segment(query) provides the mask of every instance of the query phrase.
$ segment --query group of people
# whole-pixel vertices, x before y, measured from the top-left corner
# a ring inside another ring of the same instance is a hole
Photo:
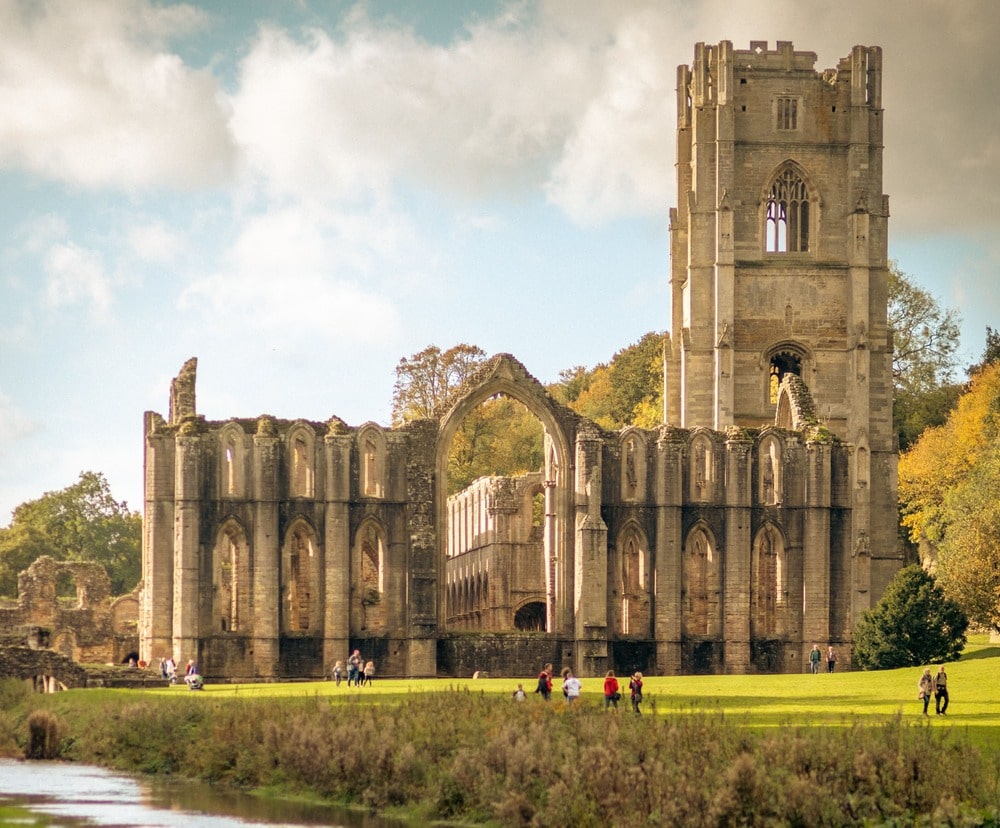
[[[375,673],[375,666],[373,661],[364,662],[359,650],[355,649],[347,659],[346,681],[348,687],[353,685],[357,687],[372,683]],[[343,663],[337,660],[333,669],[333,679],[339,688],[345,674]]]
[[[931,676],[931,669],[926,667],[918,682],[918,699],[923,703],[923,716],[928,716],[929,702],[932,696],[935,700],[935,709],[936,715],[946,715],[949,702],[948,685],[948,677],[943,663],[935,676]]]
[[[810,651],[809,660],[811,672],[816,675],[820,670],[820,664],[823,657],[820,649],[817,644],[813,644],[812,650]],[[834,647],[831,645],[827,647],[826,658],[828,673],[833,673],[838,659]]]
[[[574,675],[571,667],[564,667],[561,673],[562,679],[561,687],[566,704],[572,704],[580,698],[582,687],[580,680]],[[605,676],[604,687],[605,709],[617,709],[621,694],[618,680],[613,670],[609,670]],[[553,668],[551,663],[546,663],[538,675],[535,693],[540,695],[545,702],[550,700],[553,687]],[[639,715],[642,700],[643,677],[641,672],[634,672],[629,681],[630,701],[634,712]],[[527,697],[520,683],[512,695],[515,700],[522,701]]]
[[[187,686],[192,690],[201,690],[204,686],[204,681],[194,660],[189,660],[185,668],[184,681]],[[175,684],[177,680],[177,664],[172,656],[160,659],[159,665],[161,677],[171,685]]]

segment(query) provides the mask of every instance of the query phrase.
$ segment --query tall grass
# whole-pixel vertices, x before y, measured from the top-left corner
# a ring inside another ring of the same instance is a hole
[[[571,707],[560,701],[511,701],[512,680],[377,682],[370,688],[335,688],[331,683],[208,687],[202,694],[178,687],[153,691],[74,691],[41,698],[1,691],[8,730],[24,749],[28,719],[42,711],[58,724],[60,756],[129,771],[176,774],[223,784],[313,796],[387,813],[404,813],[419,824],[435,820],[498,825],[796,825],[893,824],[972,825],[1000,823],[1000,701],[996,697],[1000,649],[983,647],[949,668],[954,694],[948,717],[924,719],[916,702],[917,670],[806,676],[654,677],[647,681],[646,715],[604,712],[597,678],[585,680],[585,700]]]

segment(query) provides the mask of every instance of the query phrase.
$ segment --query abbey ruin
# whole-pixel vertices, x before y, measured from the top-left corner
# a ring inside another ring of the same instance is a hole
[[[139,630],[142,659],[195,658],[208,678],[323,677],[355,647],[378,664],[379,675],[533,675],[547,660],[589,676],[639,669],[646,673],[802,671],[812,643],[835,645],[843,665],[850,665],[852,629],[862,611],[874,604],[898,567],[895,439],[892,427],[892,342],[887,326],[887,197],[882,191],[881,49],[857,46],[833,69],[816,71],[816,54],[756,41],[742,51],[725,42],[696,45],[693,63],[677,74],[677,207],[670,211],[671,265],[664,426],[609,433],[559,403],[509,354],[495,356],[433,417],[396,428],[262,417],[207,421],[196,412],[196,360],[189,360],[171,386],[169,415],[145,414],[145,524]],[[497,394],[521,401],[544,428],[545,465],[523,478],[482,478],[449,499],[446,462],[457,427],[472,410]]]

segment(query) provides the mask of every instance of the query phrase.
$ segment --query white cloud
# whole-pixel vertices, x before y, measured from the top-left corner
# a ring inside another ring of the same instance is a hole
[[[81,304],[87,306],[95,317],[103,317],[111,307],[111,283],[106,273],[100,254],[71,243],[62,242],[53,245],[47,253],[44,260],[46,279],[46,301],[52,307]]]
[[[194,30],[204,15],[189,6],[160,7],[144,0],[103,0],[81,3],[70,0],[49,0],[43,4],[0,2],[0,29],[4,34],[4,46],[0,53],[0,163],[86,187],[195,186],[219,181],[229,168],[232,152],[216,80],[207,72],[191,70],[175,55],[161,49],[164,39]]]
[[[35,433],[39,430],[39,424],[35,422],[28,416],[22,412],[6,394],[0,391],[0,456],[4,455],[6,447],[18,441]]]
[[[182,248],[182,239],[180,235],[160,221],[156,220],[132,227],[128,234],[128,243],[135,256],[142,261],[154,263],[162,263],[171,261]]]
[[[376,273],[413,241],[408,227],[390,215],[346,215],[314,208],[290,207],[250,218],[225,258],[225,267],[213,276],[193,282],[180,297],[183,310],[198,309],[218,334],[245,338],[257,332],[280,333],[288,343],[300,344],[315,341],[346,343],[369,343],[394,338],[399,324],[396,308],[385,296],[393,291],[377,281]]]

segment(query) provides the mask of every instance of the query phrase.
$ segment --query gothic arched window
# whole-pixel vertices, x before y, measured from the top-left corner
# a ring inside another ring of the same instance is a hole
[[[771,253],[793,253],[809,251],[810,219],[810,203],[808,190],[805,183],[795,170],[787,166],[774,180],[767,198],[765,234],[765,250]]]

